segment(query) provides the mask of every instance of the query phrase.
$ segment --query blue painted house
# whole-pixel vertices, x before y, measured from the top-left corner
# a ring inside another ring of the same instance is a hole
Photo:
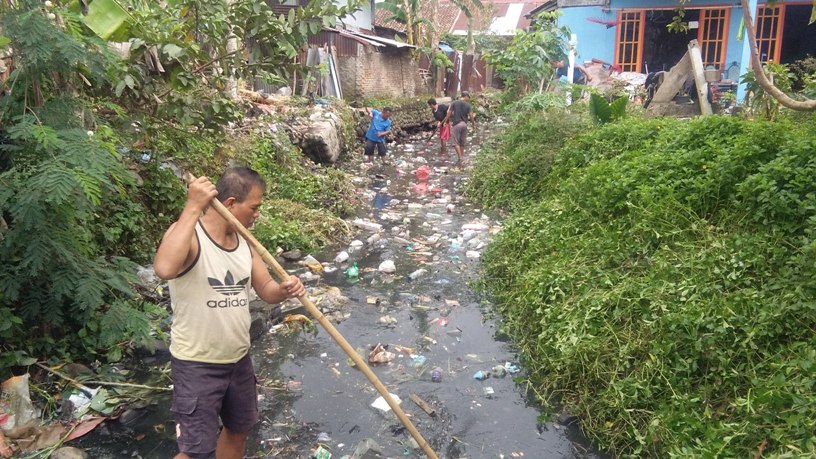
[[[745,73],[749,62],[748,44],[742,31],[743,9],[739,0],[692,0],[685,4],[683,22],[688,25],[687,31],[671,32],[666,27],[678,13],[679,0],[549,0],[535,11],[560,11],[559,24],[568,26],[573,33],[577,35],[579,60],[599,59],[619,66],[624,71],[647,73],[671,68],[686,52],[688,41],[698,39],[705,65],[717,67],[728,78]],[[757,36],[761,59],[767,61],[790,63],[808,55],[816,56],[816,24],[809,24],[813,0],[779,0],[771,7],[761,0],[750,0],[757,26]]]

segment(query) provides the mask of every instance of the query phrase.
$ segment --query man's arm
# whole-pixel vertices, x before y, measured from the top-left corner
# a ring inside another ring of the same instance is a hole
[[[168,280],[177,277],[179,273],[188,267],[196,255],[194,243],[195,239],[195,226],[202,212],[217,194],[215,186],[205,177],[199,177],[188,185],[188,197],[187,202],[179,218],[165,233],[154,258],[154,269],[157,276],[162,279]]]
[[[373,110],[371,107],[367,107],[365,109],[367,114],[371,120],[372,118],[373,120]]]
[[[444,121],[443,119],[443,124],[448,123],[453,113],[453,104],[451,104],[448,109]]]
[[[587,83],[592,81],[592,77],[590,76],[588,72],[583,66],[576,64],[575,67],[577,69],[583,73],[586,78]]]
[[[377,133],[379,137],[382,137],[391,134],[391,127],[392,125],[389,120],[388,126],[386,130],[385,131],[379,132]]]
[[[289,298],[299,297],[305,294],[305,288],[300,279],[295,276],[291,276],[284,282],[279,284],[271,277],[263,260],[259,254],[252,250],[252,285],[259,297],[264,301],[271,304],[279,303]]]

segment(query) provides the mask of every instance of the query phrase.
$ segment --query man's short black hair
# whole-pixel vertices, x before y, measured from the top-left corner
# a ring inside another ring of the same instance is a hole
[[[465,91],[467,90],[461,92],[461,97],[470,97],[469,91]]]
[[[242,202],[249,194],[254,187],[259,186],[263,192],[266,190],[266,184],[264,178],[257,172],[247,167],[241,166],[228,168],[221,176],[216,183],[216,188],[218,192],[217,198],[223,202],[230,197],[234,197],[238,202]]]
[[[430,98],[429,100],[428,98],[427,104],[431,106],[433,105],[437,105],[437,103],[435,99],[434,98]]]
[[[382,111],[383,112],[391,113],[390,112],[392,111],[390,107],[384,107]]]

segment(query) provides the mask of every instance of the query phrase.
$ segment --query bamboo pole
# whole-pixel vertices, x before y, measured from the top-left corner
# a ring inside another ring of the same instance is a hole
[[[425,453],[429,459],[439,459],[436,454],[399,406],[393,399],[387,389],[357,352],[305,294],[297,299],[306,309],[321,325],[351,359],[380,394]],[[227,221],[238,234],[245,238],[271,269],[273,277],[279,282],[284,282],[290,276],[273,256],[251,233],[247,228],[243,226],[227,208],[216,198],[211,201],[211,207],[223,218]],[[189,173],[184,176],[187,183],[195,179]]]

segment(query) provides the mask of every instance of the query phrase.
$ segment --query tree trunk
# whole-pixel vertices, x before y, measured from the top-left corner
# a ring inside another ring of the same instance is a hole
[[[430,24],[427,35],[428,40],[427,45],[431,50],[435,51],[437,47],[437,40],[438,32],[436,29],[438,17],[438,0],[431,0],[430,5]]]
[[[746,33],[749,43],[751,58],[751,66],[753,70],[758,84],[770,95],[782,105],[788,108],[799,111],[812,111],[816,110],[816,100],[807,99],[803,101],[795,100],[776,87],[767,77],[764,72],[762,64],[759,58],[758,49],[756,38],[756,30],[748,0],[741,0],[745,19]]]
[[[475,44],[473,34],[473,30],[474,26],[473,23],[474,19],[473,17],[474,13],[472,10],[471,13],[467,18],[467,39],[466,54],[471,54],[472,56],[475,52]]]
[[[415,45],[414,38],[414,23],[413,12],[411,9],[411,0],[404,0],[403,3],[406,19],[406,23],[407,43],[411,45]]]
[[[232,100],[238,100],[238,84],[234,67],[230,65],[225,69],[229,76],[228,76],[226,87],[227,92]],[[235,58],[234,54],[238,52],[239,42],[238,37],[234,34],[232,25],[230,25],[230,34],[226,44],[226,48],[227,54],[231,59]],[[234,0],[227,0],[227,8],[229,10],[234,2]]]

